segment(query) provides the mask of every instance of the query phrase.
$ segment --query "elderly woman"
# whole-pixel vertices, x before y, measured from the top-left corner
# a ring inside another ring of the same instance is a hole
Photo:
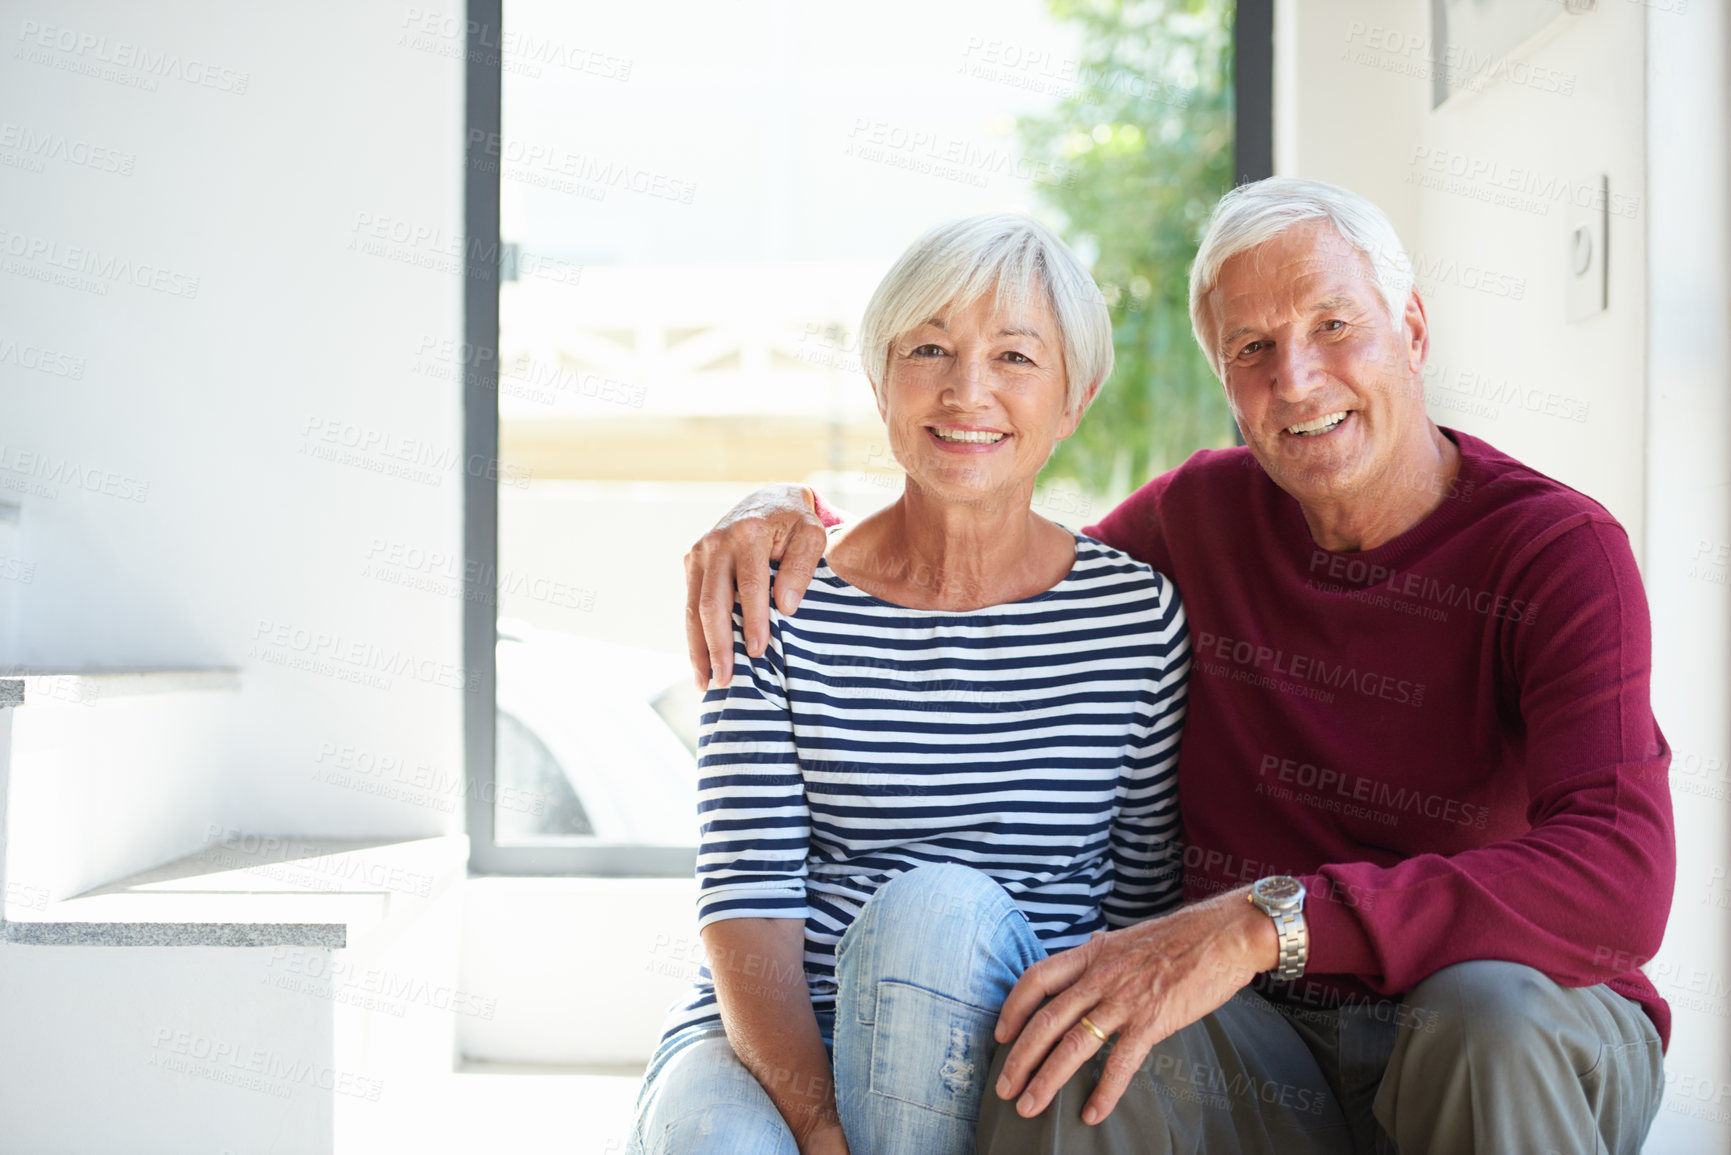
[[[1109,319],[1097,289],[1072,252],[1033,219],[995,214],[964,219],[926,233],[895,263],[862,319],[862,357],[906,485],[896,503],[834,534],[797,617],[772,615],[767,652],[751,659],[735,612],[736,677],[705,695],[700,764],[699,920],[709,962],[689,1000],[674,1010],[640,1095],[632,1149],[650,1153],[970,1152],[998,1009],[1020,972],[1043,956],[1172,908],[1178,899],[1174,775],[1188,669],[1187,630],[1176,589],[1148,567],[1031,512],[1036,477],[1058,441],[1072,434],[1113,364]]]

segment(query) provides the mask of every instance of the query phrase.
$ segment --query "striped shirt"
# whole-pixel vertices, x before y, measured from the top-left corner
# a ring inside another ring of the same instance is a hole
[[[957,862],[985,872],[1007,890],[1049,952],[1081,944],[1095,929],[1124,926],[1177,906],[1180,896],[1176,768],[1189,668],[1188,632],[1178,591],[1168,579],[1118,551],[1078,534],[1074,567],[1054,588],[1024,600],[970,611],[915,610],[892,605],[848,584],[822,561],[795,617],[771,611],[771,642],[762,658],[747,657],[735,607],[735,675],[729,688],[710,688],[704,699],[699,754],[699,926],[739,917],[804,919],[806,982],[816,1010],[833,1010],[835,945],[872,893],[887,880],[925,863]],[[707,967],[689,998],[670,1014],[668,1033],[720,1018]]]

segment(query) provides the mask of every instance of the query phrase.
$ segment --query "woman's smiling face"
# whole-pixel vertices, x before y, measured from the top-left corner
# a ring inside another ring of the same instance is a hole
[[[973,502],[1014,495],[1031,496],[1034,481],[1057,442],[1075,432],[1081,412],[1070,410],[1062,339],[1045,291],[1036,284],[1020,308],[1000,307],[992,293],[925,321],[891,344],[884,386],[878,390],[878,405],[889,432],[892,452],[908,474],[909,483],[940,499]]]

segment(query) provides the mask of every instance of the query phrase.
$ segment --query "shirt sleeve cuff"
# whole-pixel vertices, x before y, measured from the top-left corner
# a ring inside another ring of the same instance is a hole
[[[814,489],[810,489],[813,503],[813,511],[827,529],[840,524],[843,520],[836,510],[825,502],[821,495]]]
[[[1382,970],[1362,923],[1367,898],[1333,882],[1327,875],[1298,875],[1306,890],[1305,915],[1309,943],[1306,973],[1370,975]]]
[[[803,885],[731,886],[706,890],[699,898],[698,916],[699,929],[712,923],[738,918],[772,918],[805,919],[807,915],[806,895]]]

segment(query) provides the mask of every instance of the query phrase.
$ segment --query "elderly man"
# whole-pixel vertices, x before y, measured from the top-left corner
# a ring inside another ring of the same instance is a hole
[[[1358,195],[1320,182],[1275,178],[1237,189],[1218,204],[1191,273],[1194,332],[1224,386],[1246,447],[1202,453],[1145,486],[1087,532],[1173,577],[1188,603],[1194,662],[1179,774],[1186,906],[1032,964],[1001,1009],[993,1083],[978,1120],[980,1152],[1281,1152],[1296,1134],[1334,1125],[1340,1151],[1637,1152],[1658,1107],[1670,1011],[1638,968],[1660,945],[1676,869],[1664,742],[1649,707],[1649,615],[1625,531],[1600,505],[1470,436],[1433,425],[1422,404],[1429,329],[1406,255],[1385,215]],[[750,498],[689,555],[691,652],[702,676],[730,677],[730,608],[736,576],[749,647],[763,644],[770,556],[783,556],[774,596],[791,611],[822,549],[824,510],[799,489]]]

